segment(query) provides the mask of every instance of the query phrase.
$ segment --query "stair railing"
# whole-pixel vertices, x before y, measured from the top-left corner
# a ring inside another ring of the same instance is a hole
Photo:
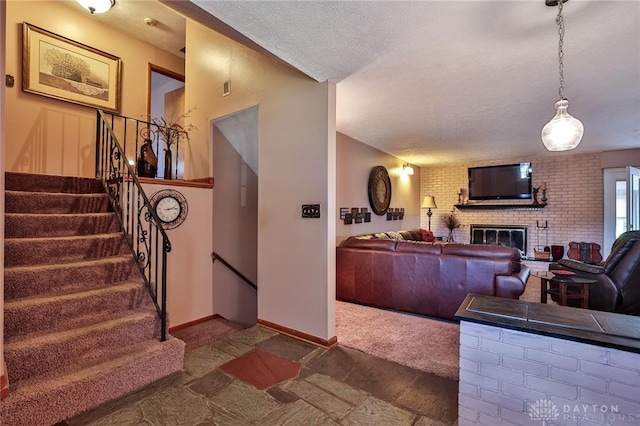
[[[256,290],[257,290],[257,285],[255,284],[239,271],[223,258],[215,252],[211,252],[212,264],[217,260],[221,260],[219,261],[230,270],[237,276],[250,286]]]
[[[102,181],[113,208],[118,217],[126,239],[135,257],[136,262],[153,300],[161,320],[160,340],[165,342],[167,332],[166,295],[167,255],[171,250],[171,243],[157,215],[140,183],[136,174],[135,157],[138,147],[151,126],[150,123],[97,110],[96,131],[96,156],[95,163],[96,177]],[[126,145],[132,146],[133,160],[127,157]]]

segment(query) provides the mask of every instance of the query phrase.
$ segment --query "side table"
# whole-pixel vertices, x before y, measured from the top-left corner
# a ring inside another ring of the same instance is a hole
[[[589,309],[589,285],[597,283],[597,280],[582,276],[577,274],[569,275],[554,274],[552,271],[543,271],[531,274],[541,279],[541,303],[547,304],[547,294],[558,295],[558,302],[560,305],[567,306],[569,300],[577,299],[581,301],[581,307]],[[556,284],[555,288],[549,285],[549,283]]]

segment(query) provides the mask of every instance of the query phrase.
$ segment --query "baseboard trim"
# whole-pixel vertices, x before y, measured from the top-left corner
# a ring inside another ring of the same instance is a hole
[[[215,315],[208,316],[173,327],[169,327],[169,333],[172,333],[176,331],[182,330],[189,327],[193,326],[212,320],[222,318],[224,318],[218,314],[213,314]]]
[[[257,324],[262,327],[293,337],[297,339],[309,342],[326,348],[330,348],[337,345],[337,337],[335,336],[329,339],[324,339],[287,327],[269,321],[258,319]]]
[[[0,375],[0,400],[1,400],[9,396],[9,385],[7,375],[7,370],[6,363],[2,362],[4,363],[4,374]]]

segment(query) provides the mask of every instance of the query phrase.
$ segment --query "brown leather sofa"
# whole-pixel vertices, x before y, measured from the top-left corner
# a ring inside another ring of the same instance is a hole
[[[529,268],[521,264],[519,251],[514,248],[495,245],[448,244],[421,241],[419,229],[346,238],[336,249],[336,297],[340,300],[452,320],[456,311],[468,293],[488,295],[516,299],[523,293],[530,273]]]

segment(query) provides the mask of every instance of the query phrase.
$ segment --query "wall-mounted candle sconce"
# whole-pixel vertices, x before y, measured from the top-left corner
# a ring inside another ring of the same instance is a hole
[[[407,163],[403,165],[403,174],[408,175],[414,175],[414,170],[412,166],[408,163]]]

